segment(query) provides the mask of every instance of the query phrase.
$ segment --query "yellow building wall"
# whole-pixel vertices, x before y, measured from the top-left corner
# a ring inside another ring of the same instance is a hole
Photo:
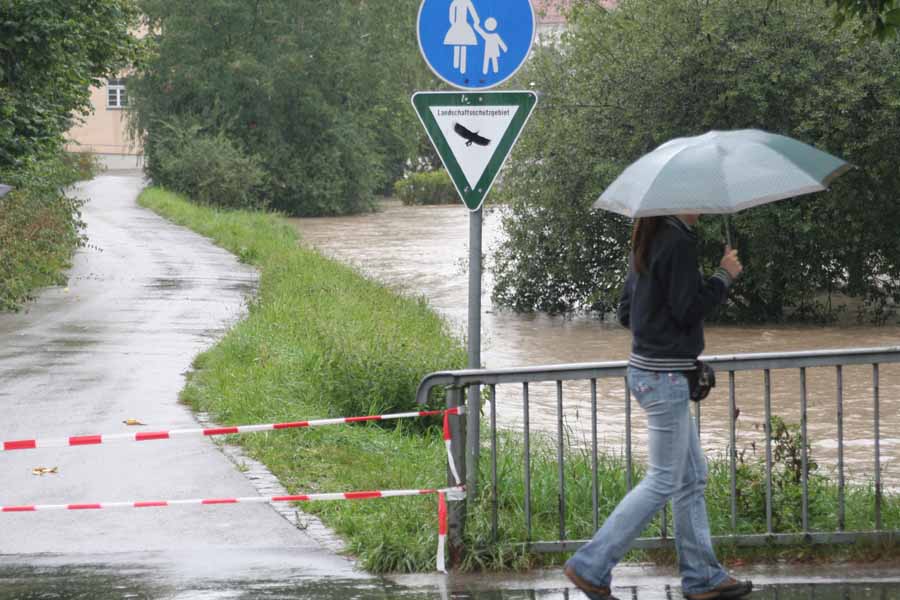
[[[133,144],[128,138],[127,131],[127,109],[108,106],[108,96],[107,85],[100,88],[92,88],[91,101],[94,108],[93,114],[84,117],[84,122],[71,129],[68,134],[70,142],[67,146],[67,150],[105,154],[137,156],[142,154],[141,146]]]
[[[82,122],[76,124],[67,134],[68,141],[67,150],[81,152],[89,152],[111,158],[114,164],[117,156],[127,160],[119,160],[120,166],[140,165],[143,152],[140,144],[130,141],[127,132],[127,108],[110,107],[108,101],[108,86],[105,84],[100,87],[91,89],[91,101],[94,113],[81,118]],[[132,34],[138,38],[144,38],[149,31],[142,25]],[[125,77],[124,73],[119,77]]]

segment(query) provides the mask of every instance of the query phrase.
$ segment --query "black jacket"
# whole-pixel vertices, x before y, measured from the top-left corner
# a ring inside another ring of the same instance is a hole
[[[696,359],[704,349],[703,320],[725,301],[732,279],[725,269],[719,268],[711,278],[704,280],[699,268],[696,234],[677,217],[666,217],[649,248],[646,273],[637,273],[632,266],[629,271],[618,309],[618,321],[633,332],[633,344],[629,364],[641,369],[660,371],[685,371],[694,369]]]

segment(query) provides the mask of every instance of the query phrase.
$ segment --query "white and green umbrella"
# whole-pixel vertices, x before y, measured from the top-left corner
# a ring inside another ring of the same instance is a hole
[[[630,165],[602,194],[593,206],[631,217],[658,216],[676,214],[730,214],[766,203],[827,189],[831,182],[852,166],[843,160],[792,138],[759,130],[748,129],[732,131],[712,131],[703,135],[670,140]]]

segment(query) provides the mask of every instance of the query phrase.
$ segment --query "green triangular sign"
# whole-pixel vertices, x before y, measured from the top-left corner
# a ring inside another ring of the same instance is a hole
[[[412,95],[412,103],[464,204],[473,212],[480,208],[495,179],[537,103],[537,94],[527,91],[470,93],[458,92],[420,92]]]

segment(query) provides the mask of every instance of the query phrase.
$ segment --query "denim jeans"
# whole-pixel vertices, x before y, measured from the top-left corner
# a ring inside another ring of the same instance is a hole
[[[690,413],[689,389],[686,377],[681,372],[653,372],[628,367],[628,385],[647,416],[649,452],[649,469],[646,476],[619,504],[590,542],[575,553],[567,563],[582,579],[598,586],[610,587],[611,571],[658,511],[672,498],[675,529],[675,539],[684,594],[703,593],[721,584],[728,576],[716,559],[711,541],[704,493],[707,479],[707,464],[701,449],[695,422]]]

